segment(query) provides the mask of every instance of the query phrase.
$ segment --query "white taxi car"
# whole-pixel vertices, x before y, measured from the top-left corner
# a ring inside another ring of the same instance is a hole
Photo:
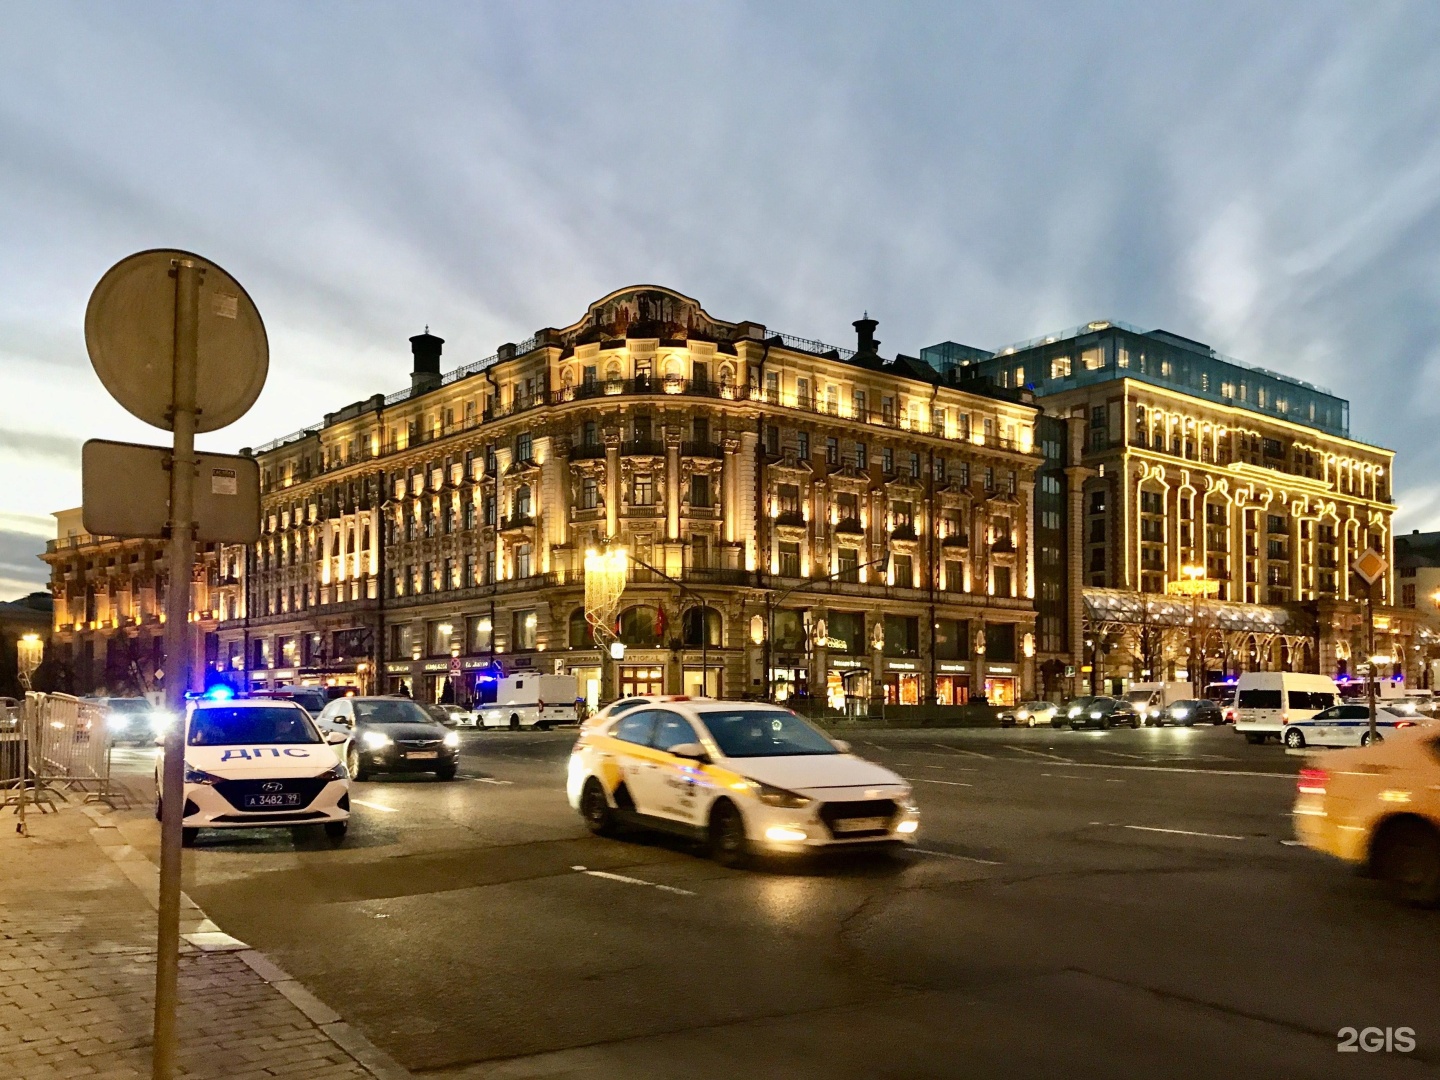
[[[570,758],[567,788],[569,800],[595,834],[609,835],[622,825],[636,825],[679,833],[705,842],[716,861],[736,866],[753,852],[802,853],[828,848],[901,845],[914,841],[920,820],[908,782],[890,770],[851,754],[846,743],[833,741],[791,711],[771,705],[695,699],[629,709],[610,722],[582,731]]]
[[[263,699],[201,700],[191,702],[185,716],[184,746],[185,750],[183,844],[192,846],[201,828],[243,828],[318,825],[336,843],[346,835],[350,808],[348,771],[343,761],[349,736],[339,733],[322,734],[306,711],[295,702]],[[160,818],[164,750],[156,760],[156,817]]]

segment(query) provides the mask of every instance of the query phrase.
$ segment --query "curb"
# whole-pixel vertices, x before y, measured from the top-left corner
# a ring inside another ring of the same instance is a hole
[[[186,893],[181,893],[181,940],[200,952],[235,952],[243,963],[296,1007],[327,1038],[377,1080],[413,1080],[413,1075],[270,959],[264,953],[221,931]],[[84,805],[77,808],[96,824],[90,831],[91,838],[143,895],[152,909],[158,909],[158,867],[123,839],[116,825],[107,819],[108,815],[93,805]]]

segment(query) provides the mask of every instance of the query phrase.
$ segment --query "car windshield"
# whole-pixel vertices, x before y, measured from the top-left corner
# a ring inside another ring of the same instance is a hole
[[[146,699],[112,699],[107,703],[107,707],[111,712],[126,713],[147,713],[152,711],[152,707]]]
[[[383,699],[381,700],[354,700],[353,706],[357,720],[363,723],[386,724],[409,723],[420,723],[427,724],[436,722],[424,709],[413,701],[405,699]]]
[[[322,740],[302,709],[286,707],[217,707],[196,710],[190,719],[188,741],[191,746],[219,746],[263,744],[314,744]]]
[[[794,714],[779,710],[752,710],[738,711],[705,711],[699,715],[722,752],[728,758],[744,758],[838,754],[838,750],[824,735]]]

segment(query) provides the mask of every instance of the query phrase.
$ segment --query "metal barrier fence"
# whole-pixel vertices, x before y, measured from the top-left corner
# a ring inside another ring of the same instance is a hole
[[[17,724],[0,736],[0,806],[12,806],[20,816],[22,833],[27,803],[43,812],[54,808],[57,795],[64,800],[72,793],[82,794],[85,802],[104,802],[112,806],[129,799],[111,783],[111,744],[102,707],[68,695],[29,693],[22,707]]]

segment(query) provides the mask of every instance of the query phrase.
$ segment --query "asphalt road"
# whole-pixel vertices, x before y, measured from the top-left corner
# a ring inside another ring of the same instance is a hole
[[[187,891],[224,930],[263,950],[417,1075],[449,1078],[745,1076],[749,1078],[1112,1077],[1413,1077],[1440,1073],[1440,914],[1400,908],[1342,865],[1288,843],[1297,758],[1275,746],[1249,747],[1228,728],[1094,732],[1019,730],[856,732],[855,749],[913,779],[923,814],[919,850],[900,856],[723,870],[675,839],[592,839],[563,799],[570,733],[466,733],[461,781],[400,777],[354,785],[352,831],[341,849],[281,830],[207,834],[185,856]],[[1414,1052],[1337,1053],[1338,1032],[1345,1027],[1414,1028]]]

